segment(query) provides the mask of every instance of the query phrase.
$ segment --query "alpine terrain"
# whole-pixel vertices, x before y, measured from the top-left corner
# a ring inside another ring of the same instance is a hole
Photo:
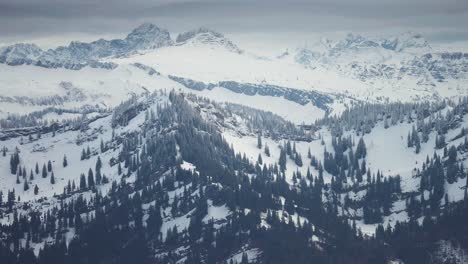
[[[121,38],[88,42],[72,41],[69,45],[45,49],[31,42],[0,46],[0,263],[37,264],[72,263],[108,264],[119,263],[167,263],[190,264],[304,263],[357,264],[468,263],[468,53],[434,47],[421,33],[409,32],[379,36],[352,34],[334,40],[324,39],[300,48],[290,48],[268,57],[248,50],[221,33],[204,27],[175,35],[152,23],[143,23]]]

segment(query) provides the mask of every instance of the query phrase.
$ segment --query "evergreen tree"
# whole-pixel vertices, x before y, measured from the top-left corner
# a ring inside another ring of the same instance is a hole
[[[301,155],[298,153],[296,153],[295,156],[295,162],[297,166],[302,167],[303,164]]]
[[[265,144],[264,152],[267,157],[270,157],[270,150],[267,144]]]
[[[245,252],[242,254],[241,263],[242,264],[249,264],[248,256]]]
[[[82,149],[81,156],[80,160],[85,160],[86,158],[86,154],[85,149]]]
[[[37,185],[37,183],[34,188],[34,194],[37,195],[39,191],[39,189]]]
[[[102,138],[100,142],[100,147],[101,153],[105,152],[105,148],[104,143]]]
[[[89,188],[93,188],[95,184],[94,175],[92,170],[91,167],[88,171],[88,176],[87,180],[88,186]]]
[[[68,165],[68,163],[66,155],[64,155],[63,160],[63,167],[67,167]]]
[[[51,173],[50,182],[51,184],[55,184],[55,178],[53,170]]]
[[[292,151],[291,142],[288,140],[286,144],[286,153],[289,157],[290,156],[292,155]]]
[[[260,165],[264,163],[263,162],[261,154],[259,153],[257,161],[259,165],[260,163]]]
[[[29,190],[28,180],[27,182],[25,179],[23,186],[23,190],[25,191]]]
[[[49,160],[47,164],[47,171],[50,172],[52,171],[52,164],[50,160]]]
[[[284,149],[282,147],[280,153],[279,161],[278,163],[281,171],[284,172],[285,172],[286,168],[286,153]]]
[[[13,175],[17,174],[18,167],[20,162],[20,159],[18,150],[17,150],[11,155],[10,160],[10,170]]]
[[[257,148],[260,149],[262,148],[262,139],[260,133],[258,134],[257,143]]]
[[[102,168],[102,162],[99,156],[98,156],[95,167],[95,170],[98,171]]]
[[[47,176],[47,169],[45,164],[43,164],[42,173],[42,178],[46,178]]]
[[[367,154],[366,146],[364,141],[362,137],[359,140],[358,144],[356,149],[355,156],[357,159],[365,158]]]
[[[85,190],[87,187],[85,175],[82,173],[80,176],[80,185],[79,183],[80,190]]]

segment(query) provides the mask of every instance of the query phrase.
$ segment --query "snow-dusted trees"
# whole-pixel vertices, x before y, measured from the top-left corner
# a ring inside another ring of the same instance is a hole
[[[50,182],[51,184],[55,184],[55,176],[53,170],[51,173]]]
[[[414,125],[412,128],[412,131],[408,133],[407,140],[407,145],[409,148],[414,147],[415,147],[415,152],[418,153],[419,153],[421,146],[421,142],[418,131],[416,129]]]
[[[92,188],[96,185],[95,184],[94,174],[91,168],[89,168],[88,173],[87,184],[88,182],[88,188]]]
[[[47,169],[45,164],[43,164],[42,171],[42,177],[45,178],[46,178],[48,173],[47,174]]]
[[[435,142],[435,146],[437,149],[441,149],[446,146],[445,135],[443,134],[441,135],[436,135]]]
[[[294,160],[296,165],[300,167],[304,166],[303,165],[303,163],[302,158],[300,154],[296,152],[295,155]]]
[[[47,164],[47,171],[50,172],[52,171],[52,164],[50,160],[49,160]]]
[[[284,172],[285,172],[286,168],[286,160],[287,162],[286,152],[283,147],[282,149],[281,147],[280,155],[278,163],[279,166],[281,171]]]
[[[29,185],[27,180],[25,180],[23,186],[23,190],[25,191],[29,190]]]
[[[95,182],[96,184],[100,184],[102,179],[101,169],[102,167],[102,162],[99,156],[98,157],[96,163],[95,169],[96,173],[95,178]]]
[[[87,187],[85,174],[84,176],[83,172],[80,176],[80,181],[79,186],[80,190],[85,190]]]
[[[265,145],[264,152],[267,157],[270,157],[270,150],[267,144],[265,142]]]
[[[355,157],[358,159],[365,158],[367,154],[367,151],[365,143],[362,137],[361,137],[358,142],[358,144],[356,148]]]
[[[259,153],[257,160],[258,164],[262,165],[263,164],[263,160],[261,154]]]
[[[19,152],[17,148],[14,153],[11,155],[10,160],[10,170],[11,174],[17,174],[18,167],[20,162]]]
[[[67,167],[68,165],[68,163],[66,155],[64,155],[63,160],[63,164],[62,162],[63,166],[63,167]]]

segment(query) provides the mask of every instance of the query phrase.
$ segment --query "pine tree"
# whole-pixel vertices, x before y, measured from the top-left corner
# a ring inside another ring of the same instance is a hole
[[[95,182],[97,185],[101,184],[102,179],[101,170],[97,170],[96,173],[95,178]]]
[[[7,148],[5,147],[3,147],[2,150],[2,156],[5,157],[6,155]]]
[[[101,153],[105,152],[105,148],[103,140],[101,139],[100,143],[100,147]]]
[[[51,173],[50,182],[51,184],[55,184],[55,178],[53,170]]]
[[[35,185],[34,190],[34,194],[37,195],[39,191],[39,189],[37,185]]]
[[[95,167],[96,171],[99,171],[102,167],[102,162],[99,156],[98,156]]]
[[[86,158],[86,154],[85,149],[82,149],[82,151],[81,155],[80,160],[85,160]]]
[[[302,167],[303,165],[302,158],[300,154],[296,152],[295,158],[295,162],[297,166]]]
[[[50,172],[52,171],[52,164],[50,160],[49,160],[47,164],[47,171]]]
[[[286,144],[286,153],[289,157],[290,156],[292,155],[292,151],[291,142],[288,140]]]
[[[88,182],[88,186],[89,188],[93,188],[95,184],[94,175],[92,169],[90,168],[88,172],[88,176],[87,180]]]
[[[47,169],[45,164],[43,164],[42,173],[42,177],[45,178],[47,177]]]
[[[67,193],[71,193],[72,189],[71,183],[69,179],[66,187],[66,189]]]
[[[34,180],[34,175],[32,170],[30,171],[30,175],[29,179],[30,181]]]
[[[37,162],[36,161],[35,169],[35,173],[38,174],[39,174],[39,166]]]
[[[260,165],[264,163],[263,162],[261,154],[259,153],[257,161],[259,165],[260,163]]]
[[[85,190],[87,187],[85,175],[82,173],[80,176],[80,185],[79,183],[80,190]]]
[[[270,157],[270,152],[269,148],[267,144],[265,144],[264,152],[267,157]]]
[[[68,163],[66,155],[64,155],[63,160],[63,167],[67,167],[68,165]]]
[[[20,162],[19,153],[17,149],[14,154],[11,155],[10,160],[10,170],[13,175],[17,174],[18,167]]]
[[[249,264],[248,256],[245,252],[242,254],[241,263],[242,264]]]
[[[415,151],[417,155],[419,153],[421,148],[420,139],[418,133],[416,132],[414,136]]]
[[[355,156],[358,159],[365,158],[367,154],[366,146],[364,141],[362,137],[361,137],[359,141],[356,149]]]
[[[23,190],[26,191],[29,189],[29,186],[27,181],[24,181]]]
[[[282,148],[280,152],[279,162],[278,163],[280,167],[280,169],[283,173],[286,169],[286,153],[284,149]]]
[[[260,134],[258,134],[257,143],[258,150],[259,149],[263,148],[262,147],[262,139]]]

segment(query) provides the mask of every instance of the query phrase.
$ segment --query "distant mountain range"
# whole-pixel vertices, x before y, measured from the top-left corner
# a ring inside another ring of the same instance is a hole
[[[89,103],[105,106],[113,105],[109,99],[117,94],[134,94],[143,91],[168,87],[148,87],[149,83],[134,72],[136,68],[147,73],[158,73],[159,78],[171,87],[183,87],[213,99],[239,103],[230,93],[245,96],[262,96],[266,98],[282,98],[305,107],[310,102],[321,111],[338,114],[349,101],[400,101],[437,100],[468,95],[468,53],[435,51],[420,33],[408,32],[384,38],[349,34],[344,38],[336,41],[324,39],[306,47],[289,49],[274,57],[263,57],[243,49],[222,34],[207,28],[200,28],[180,34],[173,38],[168,31],[150,23],[145,23],[132,30],[125,38],[109,40],[100,39],[89,43],[74,41],[67,46],[61,46],[54,49],[44,50],[35,44],[20,43],[0,48],[0,62],[5,68],[4,75],[0,77],[0,85],[9,89],[0,100],[6,102],[33,101],[32,95],[23,93],[25,86],[36,86],[45,91],[57,89],[59,83],[69,83],[81,89],[90,89],[92,95],[86,92]],[[45,74],[41,68],[52,76],[39,82],[39,75]],[[40,90],[34,92],[44,96],[56,96]],[[332,103],[338,98],[349,98],[340,103]],[[39,66],[35,68],[13,67],[21,65]],[[275,112],[276,108],[257,107]],[[65,71],[47,71],[47,69],[60,69]],[[99,90],[105,86],[112,90]],[[85,82],[99,83],[91,85]],[[102,69],[107,73],[105,78]],[[79,74],[71,73],[79,70]]]

